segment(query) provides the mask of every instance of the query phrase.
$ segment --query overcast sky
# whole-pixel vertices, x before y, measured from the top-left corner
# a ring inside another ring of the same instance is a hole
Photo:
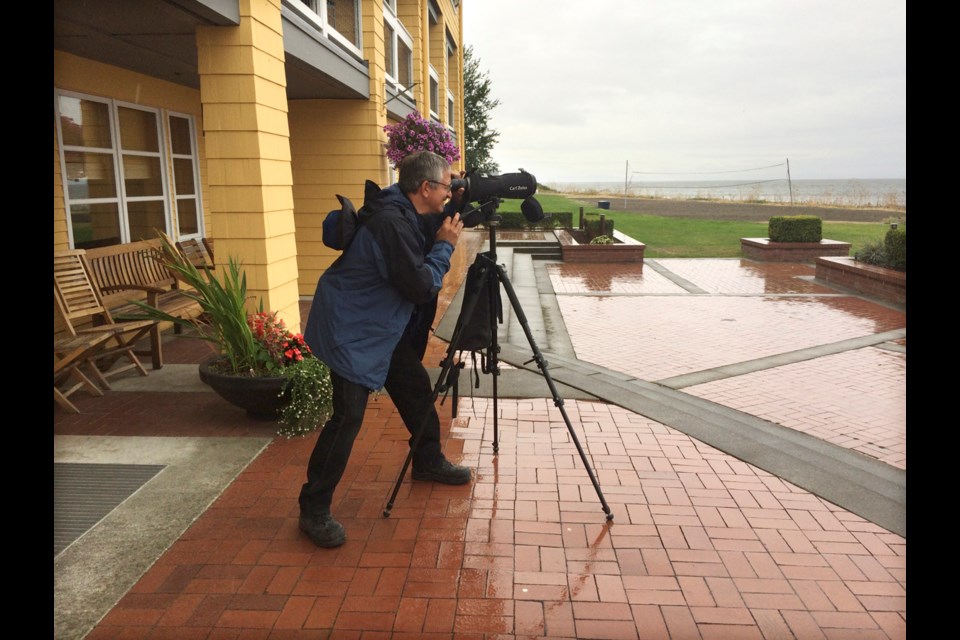
[[[502,174],[527,169],[542,183],[569,181],[624,181],[629,170],[631,182],[644,181],[785,177],[785,167],[742,174],[741,170],[789,163],[792,179],[906,178],[906,0],[577,0],[466,0],[463,4],[465,46],[472,46],[481,71],[490,77],[493,97],[501,102],[490,114],[491,126],[501,134],[492,154]]]

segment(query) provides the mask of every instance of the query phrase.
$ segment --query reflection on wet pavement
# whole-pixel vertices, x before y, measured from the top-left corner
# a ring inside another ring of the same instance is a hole
[[[645,269],[643,264],[602,264],[580,263],[553,263],[546,266],[554,291],[557,295],[599,293],[622,294],[661,294],[684,293],[684,289],[649,267]]]

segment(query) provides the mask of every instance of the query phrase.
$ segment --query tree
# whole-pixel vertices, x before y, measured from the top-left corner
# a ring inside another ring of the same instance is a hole
[[[467,170],[476,170],[481,173],[494,174],[499,173],[499,165],[490,157],[493,147],[499,137],[499,132],[491,128],[489,123],[490,113],[499,104],[499,100],[491,98],[491,80],[486,72],[480,72],[479,59],[475,58],[472,46],[468,46],[464,52],[464,108],[465,130],[465,157]]]

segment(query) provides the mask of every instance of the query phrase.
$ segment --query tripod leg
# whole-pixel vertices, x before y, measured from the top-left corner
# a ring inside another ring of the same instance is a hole
[[[493,410],[493,439],[492,444],[494,454],[497,454],[499,450],[498,427],[498,417],[499,413],[498,406],[498,383],[499,371],[496,365],[495,354],[494,357],[494,367],[492,371]],[[490,351],[494,352],[495,348]]]
[[[498,277],[506,292],[533,352],[536,363],[546,381],[552,395],[555,405],[559,410],[600,501],[607,520],[612,520],[614,516],[604,497],[599,484],[589,463],[585,453],[573,429],[572,424],[564,408],[564,403],[549,372],[547,363],[536,343],[518,298],[502,266],[496,265]]]
[[[453,382],[451,413],[452,418],[456,418],[457,414],[459,395],[459,381],[458,379]]]
[[[497,281],[497,271],[491,270],[488,275],[491,280],[488,287],[489,301],[488,305],[489,315],[489,325],[491,329],[491,344],[488,350],[488,356],[489,370],[492,375],[493,407],[493,436],[492,445],[494,454],[499,453],[498,420],[499,413],[498,404],[498,382],[500,373],[498,356],[499,350],[497,326],[500,319],[498,315],[499,311],[499,285]]]

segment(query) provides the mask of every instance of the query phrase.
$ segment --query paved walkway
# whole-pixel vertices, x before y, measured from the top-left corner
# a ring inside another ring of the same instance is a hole
[[[144,378],[131,378],[103,398],[75,396],[80,416],[54,411],[55,463],[156,465],[163,470],[54,558],[56,638],[701,638],[906,638],[906,311],[816,283],[811,265],[755,263],[747,260],[648,260],[642,265],[580,265],[532,260],[501,234],[497,257],[519,302],[506,308],[497,399],[489,392],[493,376],[480,376],[480,389],[462,379],[456,417],[443,426],[448,456],[475,468],[475,481],[462,488],[404,481],[388,518],[382,513],[405,457],[407,435],[388,396],[372,403],[334,507],[348,531],[348,543],[337,550],[317,550],[297,529],[296,497],[315,437],[287,441],[217,398],[195,379],[205,346],[172,338],[166,352],[170,364]],[[424,362],[440,363],[462,300],[462,274],[485,238],[477,231],[465,239],[440,301],[444,314]],[[532,343],[544,356],[548,381],[537,370]],[[579,442],[597,481],[593,485],[577,446]],[[440,414],[450,416],[452,399],[445,399]]]

